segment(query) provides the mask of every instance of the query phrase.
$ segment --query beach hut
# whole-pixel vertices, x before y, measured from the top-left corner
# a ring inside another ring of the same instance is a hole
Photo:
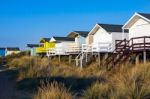
[[[57,37],[55,36],[51,38],[50,41],[51,43],[55,43],[55,47],[53,48],[49,48],[49,49],[47,53],[47,55],[48,57],[54,55],[69,55],[68,50],[70,45],[76,44],[75,43],[75,39],[74,38],[66,37]]]
[[[147,59],[146,55],[147,57],[146,53],[149,52],[150,52],[150,13],[135,13],[125,24],[123,27],[123,29],[128,29],[129,31],[129,45],[131,46],[130,49],[132,53],[136,53],[137,55],[137,60],[139,60],[138,57],[139,59],[139,54],[137,53],[143,53],[143,60],[145,64]]]
[[[51,38],[41,38],[40,41],[41,46],[37,47],[36,49],[36,53],[40,55],[46,55],[47,52],[49,48],[54,48],[55,47],[55,43],[51,42],[49,42]]]
[[[6,52],[6,48],[0,48],[0,57],[1,57],[5,56]]]
[[[123,27],[123,29],[128,29],[129,31],[129,39],[136,38],[137,37],[150,36],[150,14],[142,13],[135,13],[125,24]],[[136,40],[137,42],[140,41],[139,42],[142,40],[138,39],[140,40]]]
[[[80,51],[81,53],[82,44],[83,44],[87,43],[85,42],[86,40],[87,35],[88,36],[89,31],[74,31],[70,33],[69,33],[67,37],[74,38],[75,38],[75,42],[74,45],[70,45],[69,52],[73,53],[71,52],[76,53],[78,54]]]
[[[17,47],[8,47],[6,48],[6,52],[5,56],[13,54],[16,54],[20,53],[20,49]]]
[[[116,40],[120,40],[124,39],[122,37],[122,26],[124,25],[112,24],[103,24],[97,23],[94,27],[89,33],[86,39],[86,44],[91,46],[91,51],[94,52],[112,52],[115,48],[115,42]],[[124,32],[124,38],[128,39],[128,32],[126,29]]]
[[[135,63],[139,63],[139,57],[142,56],[143,56],[143,62],[146,63],[147,59],[147,51],[149,54],[150,50],[150,14],[144,13],[135,13],[125,24],[122,28],[123,30],[122,35],[123,33],[123,40],[120,41],[116,44],[116,48],[115,52],[117,52],[112,55],[114,56],[112,56],[106,60],[106,65],[109,64],[107,65],[113,64],[113,66],[125,63],[128,60],[132,59],[131,56],[136,56],[135,59]],[[123,31],[128,30],[129,34],[129,40],[125,40],[125,34],[127,34]]]
[[[93,56],[97,56],[98,64],[100,65],[101,56],[103,56],[99,53],[102,53],[104,57],[107,57],[108,55],[108,53],[112,53],[116,46],[116,40],[120,40],[124,39],[122,37],[123,33],[122,35],[122,26],[124,25],[112,24],[103,24],[97,23],[89,33],[87,37],[86,36],[85,44],[82,44],[82,50],[81,54],[79,54],[76,58],[76,65],[78,66],[80,62],[80,66],[81,68],[86,64],[90,62]],[[124,33],[125,34],[125,38],[128,39],[128,32],[126,29]]]
[[[42,46],[39,44],[27,44],[27,47],[30,48],[30,56],[37,56],[36,49],[36,48]]]

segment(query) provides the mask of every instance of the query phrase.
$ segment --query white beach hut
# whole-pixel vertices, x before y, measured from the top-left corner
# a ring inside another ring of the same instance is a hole
[[[51,42],[55,42],[55,47],[53,49],[49,49],[47,53],[47,56],[56,55],[69,55],[68,50],[70,45],[75,44],[75,39],[74,38],[64,37],[55,37],[55,36],[51,38],[50,41]]]
[[[89,32],[88,37],[86,39],[86,45],[91,45],[91,48],[92,52],[112,52],[115,48],[115,42],[116,40],[120,40],[124,39],[122,37],[122,26],[124,25],[108,24],[96,24],[93,29]],[[125,30],[124,33],[124,38],[128,39],[128,31]]]
[[[72,45],[70,45],[69,52],[79,54],[81,52],[82,44],[85,44],[86,42],[86,38],[88,35],[89,31],[74,31],[70,33],[69,33],[67,37],[74,38],[75,39],[75,43]]]
[[[149,36],[150,38],[150,14],[142,13],[135,13],[126,23],[123,27],[123,29],[128,29],[129,31],[129,39],[140,37]],[[141,39],[137,39],[133,41],[135,42],[139,43],[138,42],[140,43],[143,42],[143,41],[142,37]],[[145,40],[150,40],[148,38]]]
[[[106,60],[106,64],[108,65],[111,64],[115,65],[120,63],[120,64],[125,62],[128,58],[129,60],[131,56],[134,55],[136,56],[135,61],[137,63],[139,63],[139,56],[142,55],[143,57],[143,62],[146,63],[147,59],[147,52],[150,52],[150,14],[142,13],[135,13],[125,24],[122,29],[123,29],[123,35],[123,39],[126,38],[126,33],[124,31],[127,30],[128,30],[129,34],[129,40],[127,41],[123,41],[123,40],[118,43],[118,47],[115,47],[119,50],[116,54],[116,55],[111,57]]]

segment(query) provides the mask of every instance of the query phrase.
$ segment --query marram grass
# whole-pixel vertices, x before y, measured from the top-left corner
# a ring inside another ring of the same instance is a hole
[[[87,80],[83,80],[85,79],[89,79],[93,83],[89,83],[89,85],[84,89],[79,91],[79,92],[72,90],[67,90],[69,89],[64,86],[67,86],[72,87],[66,84],[68,84],[69,83],[65,83],[61,84],[57,82],[51,83],[46,84],[48,85],[43,85],[39,88],[38,93],[34,95],[34,99],[73,99],[71,98],[78,99],[129,99],[149,99],[150,97],[150,63],[144,64],[135,65],[129,66],[122,66],[120,69],[108,71],[103,68],[101,69],[99,68],[95,65],[94,64],[81,70],[82,69],[73,66],[67,65],[68,64],[62,62],[62,63],[58,65],[57,59],[54,59],[53,62],[47,58],[31,57],[26,57],[28,56],[13,60],[8,64],[13,67],[19,68],[19,71],[18,78],[22,80],[26,78],[48,77],[63,77],[64,79],[68,77],[71,77],[73,83],[76,87],[78,90],[78,85],[87,85]],[[71,93],[77,94],[77,93],[81,94],[79,96],[75,96]],[[75,79],[78,78],[83,79],[82,82]],[[98,80],[93,80],[96,78]],[[78,98],[73,98],[76,97]]]

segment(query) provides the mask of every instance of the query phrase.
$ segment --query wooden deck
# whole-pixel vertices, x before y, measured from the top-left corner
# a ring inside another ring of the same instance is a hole
[[[111,67],[116,66],[116,65],[124,63],[129,57],[130,59],[130,56],[134,54],[143,53],[144,57],[143,55],[145,62],[146,60],[146,53],[149,52],[150,52],[150,37],[148,36],[145,36],[141,37],[136,37],[129,40],[123,39],[125,40],[116,40],[116,49],[114,50],[112,55],[107,58],[105,64],[103,65],[110,66],[111,64]]]

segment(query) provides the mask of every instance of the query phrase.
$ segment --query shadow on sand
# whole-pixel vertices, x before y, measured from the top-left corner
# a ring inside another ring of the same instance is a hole
[[[70,89],[70,91],[77,93],[77,92],[79,93],[84,90],[90,86],[91,86],[92,83],[97,81],[102,82],[106,82],[106,79],[105,79],[101,77],[98,78],[96,77],[80,78],[76,77],[64,77],[66,78],[62,77],[58,76],[59,77],[47,77],[35,78],[31,78],[25,79],[17,83],[18,87],[16,87],[20,90],[28,90],[37,91],[37,88],[40,87],[41,83],[41,81],[46,82],[47,82],[51,83],[55,81],[59,83],[63,83],[64,84],[66,88]]]

